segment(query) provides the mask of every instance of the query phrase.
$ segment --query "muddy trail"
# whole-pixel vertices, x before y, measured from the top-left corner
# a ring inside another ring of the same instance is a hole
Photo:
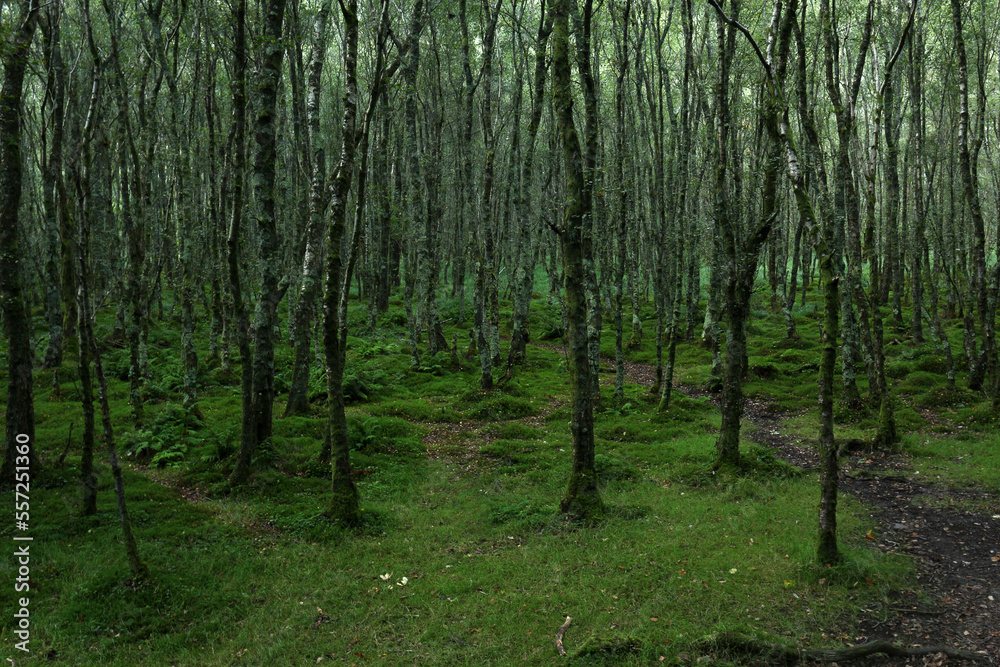
[[[857,497],[871,508],[873,530],[869,535],[875,546],[885,552],[906,554],[914,561],[920,590],[893,590],[886,605],[863,609],[853,643],[884,639],[903,647],[928,646],[951,647],[986,655],[1000,665],[1000,516],[951,508],[970,501],[997,501],[988,493],[977,491],[912,480],[912,466],[905,456],[888,453],[865,453],[841,458],[840,490]],[[818,455],[813,446],[781,432],[782,415],[774,414],[763,401],[747,399],[744,413],[746,437],[771,449],[778,457],[799,468],[812,469],[818,465]],[[851,661],[855,665],[938,665],[974,663],[939,654],[906,658],[892,658],[881,655]],[[649,364],[625,363],[626,381],[652,387],[656,369]],[[682,385],[674,387],[688,397],[716,397],[696,388]],[[615,361],[607,361],[613,373]]]

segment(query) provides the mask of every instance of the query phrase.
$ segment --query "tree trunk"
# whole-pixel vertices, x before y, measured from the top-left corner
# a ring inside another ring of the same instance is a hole
[[[345,46],[344,53],[345,87],[340,159],[332,180],[331,195],[331,210],[327,241],[327,270],[324,294],[324,330],[323,337],[326,360],[328,403],[328,435],[332,450],[332,480],[330,501],[326,514],[331,521],[345,525],[358,525],[361,520],[358,491],[351,474],[350,453],[343,390],[343,379],[345,360],[341,337],[341,309],[342,291],[348,287],[344,282],[342,252],[342,242],[345,226],[347,201],[354,169],[356,143],[358,25],[357,0],[349,0],[340,4],[344,25]],[[418,0],[411,25],[411,36],[414,25],[419,26],[420,4]]]
[[[593,424],[593,395],[587,331],[587,308],[585,285],[592,281],[586,274],[593,271],[593,264],[585,259],[584,220],[590,214],[591,202],[584,181],[584,160],[573,116],[573,101],[569,53],[569,20],[570,0],[556,0],[552,8],[553,16],[553,99],[564,156],[566,183],[566,207],[563,228],[561,232],[569,335],[568,366],[570,378],[570,399],[572,407],[571,430],[573,449],[573,466],[566,494],[560,505],[561,511],[578,520],[598,519],[604,511],[597,484]],[[585,0],[587,16],[585,20],[589,21],[590,0]]]
[[[536,237],[541,231],[536,229],[532,193],[535,147],[545,98],[544,94],[547,71],[546,60],[546,44],[552,29],[552,15],[542,3],[535,48],[536,53],[533,84],[534,91],[528,129],[527,145],[522,164],[520,191],[517,198],[519,219],[521,224],[519,261],[515,283],[515,295],[512,320],[512,333],[505,377],[512,377],[514,366],[522,364],[526,357],[526,345],[530,338],[528,318],[534,282]]]
[[[243,176],[246,164],[246,111],[247,107],[246,84],[246,0],[238,0],[234,13],[235,38],[234,43],[235,57],[233,83],[233,122],[232,129],[234,152],[232,167],[232,216],[227,238],[229,286],[232,297],[233,320],[242,367],[241,394],[241,440],[236,462],[230,477],[230,483],[235,486],[247,483],[250,477],[252,458],[256,444],[254,436],[251,353],[249,338],[249,322],[242,294],[239,255],[243,219],[244,201]]]
[[[13,484],[17,448],[27,436],[29,463],[34,478],[38,476],[37,459],[34,447],[33,366],[32,330],[30,310],[24,299],[23,288],[22,263],[26,255],[22,253],[18,219],[18,211],[21,197],[23,169],[21,153],[21,108],[24,78],[35,29],[38,7],[34,0],[25,0],[21,24],[14,29],[3,58],[3,84],[0,93],[0,133],[3,137],[0,147],[0,303],[2,307],[4,332],[8,342],[8,379],[5,424],[4,458],[0,475],[0,485]]]
[[[321,277],[323,217],[326,202],[325,185],[325,154],[321,133],[320,99],[323,67],[325,62],[327,25],[331,7],[331,0],[325,0],[315,20],[313,34],[313,44],[309,62],[307,114],[310,143],[312,150],[312,169],[308,208],[308,218],[300,290],[293,317],[292,328],[294,344],[293,367],[285,416],[309,413],[308,390],[311,362],[311,329],[315,312],[315,302],[320,293]]]

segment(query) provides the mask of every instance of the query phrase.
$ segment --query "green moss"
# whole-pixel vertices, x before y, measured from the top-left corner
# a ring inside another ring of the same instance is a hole
[[[944,387],[936,387],[928,390],[914,399],[914,404],[921,407],[942,409],[942,408],[965,407],[976,403],[981,399],[977,394],[963,387],[957,386],[951,389]]]
[[[483,455],[492,458],[506,459],[507,461],[522,460],[528,458],[519,455],[529,454],[537,449],[534,445],[528,445],[521,441],[513,441],[500,439],[482,446],[479,451]]]
[[[942,383],[942,375],[930,373],[923,371],[913,371],[907,375],[903,381],[897,386],[898,393],[912,395],[920,394]]]
[[[633,466],[614,456],[601,453],[595,454],[595,465],[598,480],[602,483],[617,481],[633,480],[639,477],[639,471]]]
[[[600,662],[609,661],[613,663],[641,653],[645,645],[644,641],[636,636],[625,634],[595,634],[590,635],[575,649],[569,653],[570,657],[576,660],[585,659],[592,663],[596,659]]]
[[[451,408],[415,399],[407,400],[392,400],[372,405],[367,409],[371,414],[381,416],[395,416],[409,421],[426,422],[445,422],[456,423],[465,419],[461,413]]]
[[[572,520],[587,524],[594,523],[604,517],[604,503],[598,490],[596,473],[587,471],[581,472],[572,471],[570,475],[569,482],[566,493],[560,505],[560,512]]]
[[[473,406],[469,413],[473,418],[491,421],[525,418],[535,414],[536,409],[533,401],[529,399],[519,398],[495,392],[481,399],[477,405]]]
[[[896,379],[902,379],[908,377],[913,370],[911,363],[906,361],[895,361],[886,364],[886,375],[891,378]]]

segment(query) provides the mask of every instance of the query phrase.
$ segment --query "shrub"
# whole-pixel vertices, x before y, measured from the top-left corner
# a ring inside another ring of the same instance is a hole
[[[203,425],[197,415],[186,410],[180,405],[171,403],[145,428],[128,433],[122,437],[121,444],[127,456],[158,467],[175,466],[183,462],[190,446],[202,444],[206,436],[197,432]]]

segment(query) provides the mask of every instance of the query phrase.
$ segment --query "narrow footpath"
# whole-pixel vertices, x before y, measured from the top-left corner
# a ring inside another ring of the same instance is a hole
[[[997,502],[997,498],[986,492],[912,480],[913,466],[904,455],[885,453],[862,453],[841,458],[840,490],[855,496],[871,508],[874,546],[888,553],[902,553],[914,559],[920,590],[894,590],[887,605],[863,610],[856,638],[857,643],[879,639],[905,646],[947,646],[984,654],[1000,665],[1000,516],[953,508],[973,500]],[[816,468],[819,456],[813,446],[781,432],[782,416],[769,411],[763,401],[746,400],[744,433],[753,441],[768,447],[781,459],[802,469]],[[922,666],[955,665],[963,663],[940,654],[914,658],[890,658],[883,656],[854,661],[852,665]],[[655,377],[654,366],[627,362],[624,369],[627,381],[651,387]],[[707,396],[704,392],[688,386],[674,387],[686,396]]]

